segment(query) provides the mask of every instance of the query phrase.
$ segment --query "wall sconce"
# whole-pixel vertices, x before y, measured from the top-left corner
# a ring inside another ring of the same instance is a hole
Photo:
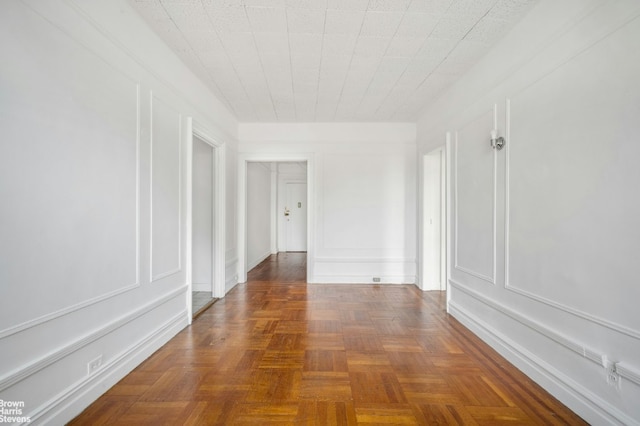
[[[491,141],[491,147],[495,149],[500,150],[503,148],[505,141],[503,137],[497,137],[497,130],[495,130],[497,129],[491,130],[491,138],[490,143]]]

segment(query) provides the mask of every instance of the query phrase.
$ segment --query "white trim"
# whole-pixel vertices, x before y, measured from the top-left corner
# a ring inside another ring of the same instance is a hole
[[[226,201],[225,160],[226,156],[225,143],[214,138],[205,126],[191,117],[187,117],[187,184],[186,243],[187,253],[186,260],[188,272],[187,283],[191,284],[192,276],[192,238],[193,184],[192,178],[193,170],[193,137],[196,137],[211,147],[213,154],[213,172],[212,176],[213,182],[213,216],[212,221],[213,236],[212,287],[212,297],[224,297],[226,290],[225,278],[227,265],[225,259],[227,250],[225,249],[226,235],[225,225],[226,221]],[[191,310],[190,300],[187,309]]]
[[[523,325],[555,342],[602,367],[606,367],[606,355],[595,350],[574,339],[557,332],[550,328],[503,305],[498,303],[465,285],[454,280],[449,280],[452,286],[486,305],[518,322]],[[622,368],[617,367],[618,373],[628,380],[640,385],[640,371],[622,362],[615,365],[622,365]]]
[[[103,337],[149,312],[180,295],[187,290],[187,286],[185,285],[170,292],[111,322],[97,330],[87,334],[80,338],[44,356],[0,377],[0,393],[19,382],[51,365],[56,362]]]
[[[458,261],[458,248],[459,244],[458,235],[458,207],[459,203],[458,196],[458,131],[455,131],[454,146],[454,180],[453,184],[454,196],[454,237],[455,243],[453,249],[453,268],[459,271],[475,277],[496,286],[497,268],[497,150],[494,149],[492,153],[493,161],[493,189],[492,230],[492,275],[489,276],[460,265]],[[497,104],[493,105],[493,127],[497,129]],[[472,121],[479,119],[478,117]]]
[[[342,258],[336,258],[316,257],[315,260],[316,263],[402,263],[415,264],[415,258]]]
[[[101,395],[108,388],[114,385],[123,377],[131,371],[155,351],[162,346],[186,326],[186,310],[175,315],[137,343],[122,352],[112,360],[102,366],[92,375],[81,379],[41,405],[28,414],[32,422],[39,422],[43,424],[63,424],[72,419]]]
[[[416,283],[416,275],[380,275],[380,282],[372,282],[372,278],[371,275],[356,274],[342,274],[340,275],[316,275],[314,284],[320,285],[325,284],[338,284],[351,285],[355,284],[374,285],[382,284],[387,285],[411,285]]]
[[[452,315],[508,360],[574,411],[591,423],[602,424],[640,425],[638,421],[632,418],[588,389],[578,383],[505,335],[496,331],[490,326],[453,301],[449,302],[449,308]]]
[[[512,284],[510,280],[510,273],[509,269],[510,263],[510,148],[513,143],[511,136],[511,99],[507,98],[505,102],[506,112],[506,125],[505,164],[505,228],[504,233],[505,243],[504,255],[505,263],[504,267],[505,279],[504,288],[512,292],[557,309],[583,319],[607,328],[611,330],[636,339],[640,339],[640,331],[624,325],[613,322],[581,310],[535,294],[531,292],[517,287]]]

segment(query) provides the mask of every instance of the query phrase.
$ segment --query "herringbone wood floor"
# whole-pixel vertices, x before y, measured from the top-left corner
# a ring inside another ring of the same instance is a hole
[[[288,253],[270,257],[250,273],[247,284],[240,285],[202,314],[197,320],[149,358],[83,412],[71,424],[201,425],[212,424],[297,424],[324,425],[375,424],[441,424],[474,425],[523,424],[585,424],[581,419],[534,383],[444,312],[444,294],[440,292],[421,292],[412,285],[306,285],[305,280],[305,253]]]

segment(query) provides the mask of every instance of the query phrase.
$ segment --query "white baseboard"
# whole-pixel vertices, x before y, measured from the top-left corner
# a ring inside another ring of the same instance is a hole
[[[206,291],[210,292],[212,291],[212,287],[210,283],[192,283],[192,291],[197,291],[202,292]]]
[[[139,342],[130,347],[101,368],[93,375],[77,382],[63,391],[29,414],[32,421],[36,424],[64,424],[71,420],[147,358],[172,338],[181,330],[188,325],[188,315],[186,309],[161,325]]]
[[[271,254],[270,250],[267,251],[267,252],[260,256],[255,260],[249,263],[248,262],[248,266],[247,271],[249,271],[258,265],[270,256]]]
[[[495,330],[486,323],[455,302],[449,301],[449,312],[464,325],[542,387],[591,424],[640,425],[640,423],[575,381],[505,335]]]
[[[408,275],[404,276],[380,276],[380,282],[374,282],[371,276],[357,275],[315,275],[312,281],[313,283],[324,284],[415,284],[415,276]]]

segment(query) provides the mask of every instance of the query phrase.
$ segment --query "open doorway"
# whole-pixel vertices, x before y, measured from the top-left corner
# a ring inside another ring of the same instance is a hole
[[[239,282],[246,282],[247,272],[271,256],[275,260],[277,253],[296,252],[305,253],[306,281],[310,282],[312,266],[313,231],[310,226],[312,213],[313,188],[311,159],[307,155],[275,157],[243,154],[240,158],[238,180],[238,198],[239,228],[238,251]],[[265,196],[266,182],[270,183],[268,189],[269,196]],[[270,223],[270,227],[267,231],[266,223]],[[256,226],[262,222],[261,228]],[[263,240],[268,236],[268,241]]]
[[[225,251],[224,208],[224,144],[218,141],[196,122],[189,118],[186,127],[189,145],[187,157],[187,227],[186,231],[187,261],[187,277],[189,288],[187,299],[187,306],[190,320],[206,310],[218,298],[224,296],[225,281]]]
[[[446,291],[447,287],[447,235],[446,158],[446,146],[441,146],[423,156],[422,239],[421,276],[421,289],[425,291],[435,290],[440,291]]]
[[[191,260],[192,282],[192,314],[194,318],[214,302],[213,292],[214,272],[214,212],[215,188],[214,184],[215,170],[215,156],[214,147],[208,144],[198,137],[193,136],[192,165],[192,256]]]

